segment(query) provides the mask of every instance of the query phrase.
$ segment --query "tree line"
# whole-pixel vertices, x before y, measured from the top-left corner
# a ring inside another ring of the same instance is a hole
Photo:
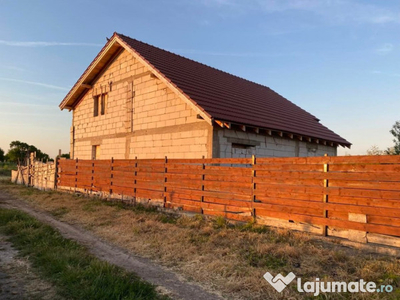
[[[30,145],[27,143],[16,140],[10,143],[10,148],[7,153],[2,149],[0,147],[0,162],[10,162],[14,163],[23,164],[28,156],[29,158],[30,153],[35,152],[37,160],[48,161],[53,161],[53,159],[47,154],[43,152],[39,149],[33,145]],[[61,157],[69,158],[69,154],[62,154]]]

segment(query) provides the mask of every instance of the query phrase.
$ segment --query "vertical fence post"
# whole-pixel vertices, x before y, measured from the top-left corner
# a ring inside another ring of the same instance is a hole
[[[327,189],[329,186],[329,180],[325,177],[323,184],[325,191],[323,195],[323,203],[328,203],[328,196]],[[328,173],[329,171],[329,165],[327,160],[326,162],[323,166],[323,171],[324,173]],[[328,226],[324,225],[322,227],[322,234],[323,236],[327,236],[327,234]],[[323,216],[324,218],[328,218],[328,211],[329,210],[325,209],[323,211]],[[328,157],[328,154],[325,154],[325,157]]]
[[[60,157],[57,157],[54,165],[54,190],[57,190],[58,184],[59,173],[58,175],[59,168],[59,165]]]
[[[201,213],[204,214],[203,207],[204,197],[205,197],[204,194],[205,188],[204,184],[205,178],[205,157],[203,154],[202,159],[203,159],[202,166],[202,179],[201,192],[202,190],[201,195]]]
[[[76,158],[75,163],[75,188],[74,192],[76,193],[78,180],[78,158]]]
[[[164,169],[164,183],[163,200],[163,207],[166,208],[167,194],[167,184],[166,186],[167,180],[167,176],[168,168],[167,166],[168,160],[167,156],[165,156]]]
[[[134,203],[136,203],[137,196],[136,195],[137,189],[136,184],[137,186],[137,180],[138,170],[137,172],[138,167],[138,163],[137,156],[135,156],[135,160],[134,175]]]
[[[254,223],[256,222],[256,210],[254,207],[254,202],[256,202],[256,192],[255,194],[256,186],[255,178],[256,176],[256,172],[255,168],[256,162],[256,156],[254,155],[252,155],[252,180],[251,203],[252,214]]]
[[[48,186],[49,178],[49,163],[47,160],[46,165],[46,176],[45,183],[46,181],[45,190],[46,190]]]
[[[109,194],[109,198],[111,198],[113,191],[113,177],[114,163],[114,159],[112,156],[111,160],[110,171],[110,185]]]
[[[91,185],[90,194],[94,193],[93,192],[94,182],[94,161],[92,161],[92,169],[91,173],[92,173],[91,181]]]

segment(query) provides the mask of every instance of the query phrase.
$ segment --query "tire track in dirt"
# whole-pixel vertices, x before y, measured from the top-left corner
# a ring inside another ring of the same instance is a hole
[[[102,240],[89,232],[75,225],[73,225],[57,220],[52,216],[42,211],[33,208],[23,200],[17,199],[9,195],[4,192],[0,191],[0,207],[7,208],[14,208],[27,213],[41,221],[50,225],[55,228],[66,238],[74,240],[87,247],[90,252],[97,257],[102,260],[123,268],[128,271],[133,272],[146,281],[158,286],[160,292],[166,294],[174,299],[195,300],[217,300],[224,299],[220,296],[210,292],[198,285],[186,281],[179,275],[171,271],[162,268],[154,263],[150,260],[127,252],[126,250]]]

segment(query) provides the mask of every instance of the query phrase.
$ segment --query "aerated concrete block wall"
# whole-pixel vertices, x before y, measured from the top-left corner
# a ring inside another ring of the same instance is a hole
[[[297,140],[264,135],[248,132],[238,131],[236,130],[215,128],[214,132],[213,149],[213,156],[223,158],[247,158],[253,155],[260,157],[299,157],[322,156],[326,153],[330,156],[337,156],[337,148],[314,143],[309,143]],[[246,149],[237,145],[247,145]]]
[[[197,118],[197,113],[182,99],[128,52],[124,50],[114,60],[77,105],[73,112],[73,122],[71,130],[71,153],[73,158],[92,159],[92,146],[100,145],[100,159],[108,159],[112,157],[116,159],[149,158],[162,158],[166,155],[171,158],[189,158],[212,157],[212,126],[205,121]],[[93,97],[102,93],[107,93],[108,97],[105,115],[94,116],[94,101]]]

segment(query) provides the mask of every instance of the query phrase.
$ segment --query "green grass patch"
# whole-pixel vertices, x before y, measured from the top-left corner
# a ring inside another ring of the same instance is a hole
[[[167,297],[158,295],[154,286],[142,280],[134,274],[100,260],[89,253],[86,248],[71,240],[63,238],[60,233],[51,227],[42,223],[25,213],[16,210],[0,209],[0,231],[11,237],[9,239],[19,251],[21,255],[27,257],[31,262],[34,269],[46,279],[54,283],[60,296],[70,299],[136,299],[140,300],[151,299],[168,299]]]
[[[279,269],[285,266],[286,266],[287,262],[284,258],[278,256],[273,254],[274,253],[260,253],[250,248],[243,254],[250,266],[275,270]]]

